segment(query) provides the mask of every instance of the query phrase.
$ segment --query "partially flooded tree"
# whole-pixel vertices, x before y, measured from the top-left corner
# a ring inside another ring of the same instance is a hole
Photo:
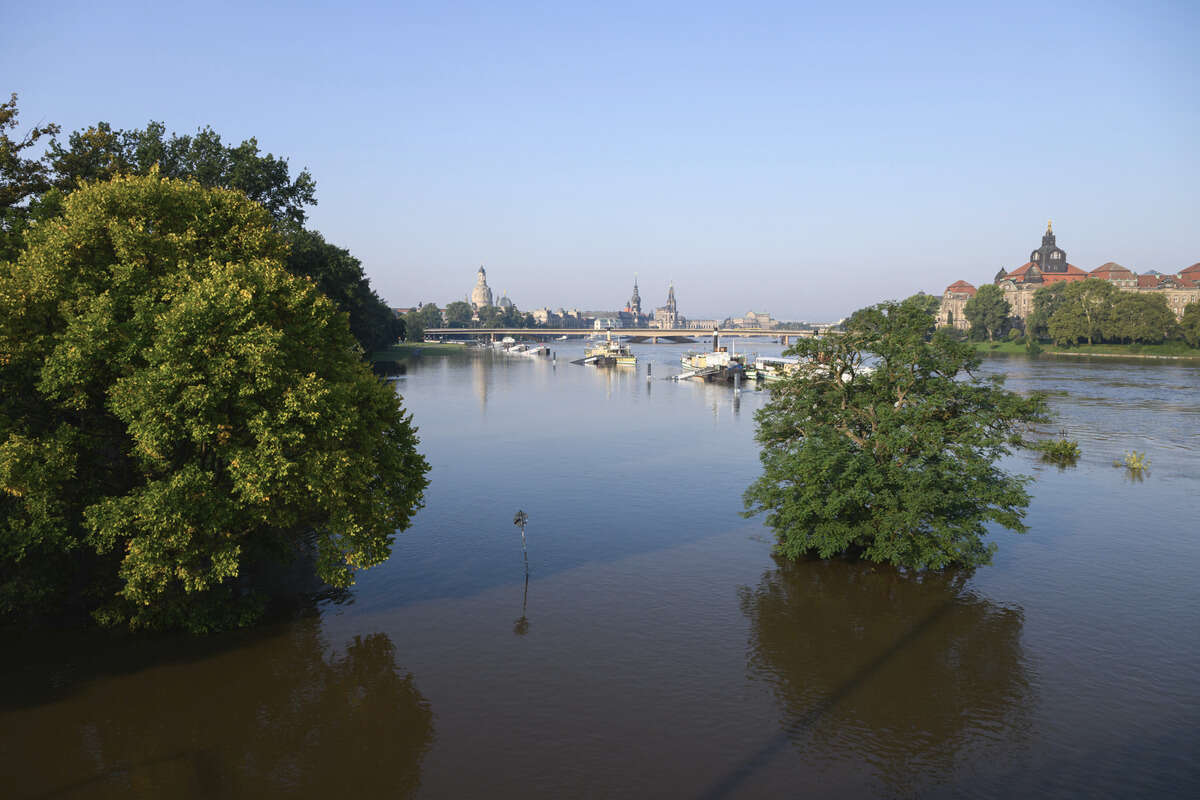
[[[336,586],[350,585],[357,571],[387,559],[395,533],[406,528],[421,499],[428,465],[417,451],[415,430],[395,393],[361,362],[345,316],[309,282],[284,269],[286,246],[267,211],[238,192],[152,175],[87,185],[67,197],[61,217],[34,226],[18,261],[0,267],[0,521],[0,611],[72,597],[108,623],[150,628],[214,629],[250,621],[258,606],[251,577],[257,569],[311,545],[319,577]]]
[[[845,334],[798,340],[787,352],[805,360],[799,373],[774,385],[770,402],[755,414],[764,474],[744,493],[748,515],[766,512],[766,523],[777,531],[778,551],[787,557],[848,555],[914,569],[980,565],[989,561],[995,547],[982,541],[989,522],[1020,532],[1028,500],[1025,477],[1006,474],[996,462],[1011,449],[1019,426],[1044,419],[1044,401],[1039,397],[1025,398],[1002,388],[1002,377],[978,378],[973,373],[981,362],[969,344],[955,342],[946,330],[934,331],[934,317],[923,297],[865,308],[848,322]]]

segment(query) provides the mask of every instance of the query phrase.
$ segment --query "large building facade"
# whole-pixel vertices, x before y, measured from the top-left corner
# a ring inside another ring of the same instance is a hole
[[[1033,296],[1038,289],[1050,284],[1095,278],[1108,281],[1122,291],[1151,292],[1162,295],[1177,318],[1181,317],[1188,303],[1200,302],[1200,262],[1172,274],[1150,272],[1140,275],[1115,262],[1108,262],[1090,271],[1086,271],[1068,262],[1066,252],[1057,246],[1052,224],[1048,224],[1040,247],[1031,252],[1029,261],[1010,271],[1001,269],[993,281],[1002,291],[1010,306],[1012,318],[1021,326],[1033,310]],[[967,302],[976,294],[976,287],[960,279],[944,290],[938,313],[938,324],[965,330],[971,327],[964,313]]]

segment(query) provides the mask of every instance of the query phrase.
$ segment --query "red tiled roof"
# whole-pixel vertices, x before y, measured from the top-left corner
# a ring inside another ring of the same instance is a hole
[[[1200,277],[1200,262],[1196,263],[1183,269],[1178,273],[1180,276],[1193,278]]]
[[[1155,288],[1160,284],[1161,280],[1160,276],[1156,275],[1139,275],[1137,278],[1137,284],[1138,288]]]
[[[1048,272],[1039,268],[1044,283],[1051,283],[1065,281],[1081,280],[1088,277],[1088,273],[1068,262],[1066,272],[1060,273]],[[1011,271],[1005,277],[1019,283],[1023,281],[1030,268],[1035,265],[1031,262],[1027,262]]]
[[[964,293],[974,295],[977,291],[975,287],[969,283],[963,280],[959,280],[947,287],[945,291],[947,293]]]
[[[1134,277],[1132,271],[1121,265],[1115,262],[1108,262],[1089,272],[1089,277],[1093,277],[1108,280],[1128,280]]]

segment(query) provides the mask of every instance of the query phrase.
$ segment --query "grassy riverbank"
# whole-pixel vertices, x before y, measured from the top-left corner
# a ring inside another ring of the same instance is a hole
[[[466,347],[462,344],[411,342],[404,342],[393,345],[385,350],[373,352],[371,356],[371,361],[400,361],[415,357],[438,356],[464,352]]]
[[[1200,348],[1193,348],[1181,341],[1171,341],[1158,344],[1133,344],[1129,345],[1115,344],[1080,345],[1072,347],[1061,347],[1047,344],[1040,345],[1042,353],[1048,355],[1081,356],[1086,355],[1120,357],[1165,358],[1177,358],[1200,359]],[[1002,341],[1004,342],[974,342],[975,349],[982,354],[1027,354],[1028,350],[1023,342]]]

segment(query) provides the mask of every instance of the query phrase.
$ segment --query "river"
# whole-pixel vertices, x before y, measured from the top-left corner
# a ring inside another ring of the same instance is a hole
[[[1179,362],[1028,358],[989,359],[984,371],[1006,373],[1012,389],[1049,391],[1057,422],[1083,449],[1077,466],[1060,470],[1022,452],[1006,459],[1007,468],[1035,476],[1026,535],[994,531],[999,551],[989,567],[915,578],[870,565],[776,560],[770,530],[741,516],[741,493],[758,474],[753,416],[766,394],[662,379],[678,370],[679,345],[633,346],[643,362],[636,372],[573,366],[581,345],[557,343],[557,363],[465,355],[414,359],[394,382],[411,412],[432,469],[425,507],[396,542],[390,562],[364,573],[353,590],[263,629],[198,639],[116,637],[103,633],[9,636],[0,673],[0,770],[6,797],[441,797],[1082,796],[1200,796],[1200,366]],[[1112,465],[1129,450],[1145,451],[1152,464],[1142,477]],[[513,514],[528,513],[529,581]]]

